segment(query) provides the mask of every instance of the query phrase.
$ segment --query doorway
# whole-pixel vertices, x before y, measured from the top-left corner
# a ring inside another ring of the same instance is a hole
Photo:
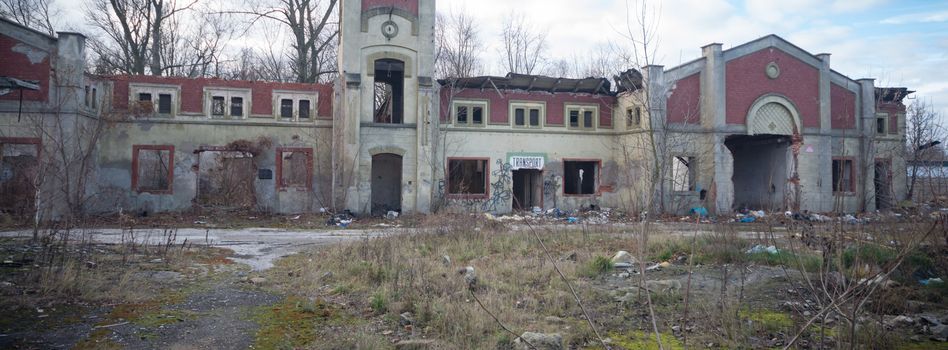
[[[530,210],[534,207],[542,207],[542,191],[543,187],[542,172],[536,169],[520,169],[512,171],[514,201],[513,202],[513,210]]]
[[[725,144],[733,156],[734,209],[739,210],[743,209],[758,210],[762,209],[770,211],[785,209],[790,206],[785,203],[787,198],[788,180],[790,176],[789,160],[791,156],[790,148],[791,140],[790,136],[762,134],[763,135],[733,135],[726,138]]]
[[[876,159],[874,166],[874,175],[875,195],[876,209],[880,210],[884,209],[888,209],[892,207],[891,182],[891,161],[888,159]]]
[[[402,156],[388,153],[374,155],[372,158],[371,173],[371,211],[373,215],[383,215],[390,211],[401,212],[401,204]]]

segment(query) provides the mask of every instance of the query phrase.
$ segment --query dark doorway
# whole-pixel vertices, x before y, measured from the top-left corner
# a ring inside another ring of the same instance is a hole
[[[381,59],[375,61],[374,74],[374,88],[373,92],[374,102],[374,122],[378,123],[403,124],[404,77],[404,62],[391,59]]]
[[[887,209],[892,207],[891,182],[891,161],[887,159],[876,159],[874,167],[874,176],[875,194],[876,208],[880,210],[883,209]]]
[[[782,210],[789,207],[785,202],[787,195],[786,191],[790,172],[789,164],[791,137],[783,135],[733,135],[726,138],[725,144],[733,155],[733,174],[732,178],[734,190],[734,209],[769,210]]]
[[[371,174],[372,178],[371,185],[371,212],[374,214],[384,214],[390,211],[401,211],[401,199],[402,157],[398,155],[385,153],[374,155],[372,159]]]
[[[518,210],[530,210],[534,207],[542,207],[542,189],[543,184],[541,171],[534,169],[520,169],[512,171],[514,200],[513,203],[513,209]]]
[[[5,212],[17,217],[27,217],[33,215],[35,211],[36,183],[38,172],[38,162],[39,144],[24,144],[0,143],[0,212]]]

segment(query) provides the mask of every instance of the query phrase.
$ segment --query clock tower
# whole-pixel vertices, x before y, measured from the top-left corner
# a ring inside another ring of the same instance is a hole
[[[358,213],[385,214],[390,211],[428,213],[431,200],[433,162],[431,139],[437,125],[436,83],[433,78],[434,52],[435,0],[342,0],[340,8],[340,39],[338,55],[339,77],[334,90],[333,157],[333,201],[337,210],[348,209]]]

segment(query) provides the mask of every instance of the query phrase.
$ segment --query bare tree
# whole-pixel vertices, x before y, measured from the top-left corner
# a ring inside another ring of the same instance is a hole
[[[196,0],[180,6],[175,0],[92,0],[86,11],[86,17],[91,26],[98,32],[97,40],[92,40],[90,45],[93,51],[99,55],[101,64],[109,69],[123,73],[143,75],[147,73],[153,75],[163,75],[167,60],[162,57],[169,55],[165,45],[171,45],[167,39],[176,33],[176,16],[194,6]]]
[[[325,2],[318,0],[281,0],[274,2],[263,2],[247,1],[249,9],[244,11],[225,11],[221,13],[230,13],[250,16],[252,26],[260,20],[273,21],[282,25],[288,29],[292,35],[290,45],[290,51],[285,55],[289,61],[288,66],[292,72],[294,81],[308,83],[331,81],[337,71],[335,60],[335,54],[338,31],[338,22],[335,16],[338,0],[329,0]],[[269,59],[274,61],[283,60],[282,56],[270,55]]]
[[[547,48],[546,38],[547,31],[532,28],[526,21],[524,15],[515,13],[505,18],[503,29],[501,34],[503,45],[501,49],[502,60],[501,64],[508,72],[524,74],[535,74],[547,60],[546,54]]]
[[[621,71],[628,69],[627,63],[622,59],[622,55],[618,54],[619,50],[615,49],[612,45],[599,45],[591,52],[580,55],[575,53],[569,57],[552,61],[548,65],[546,69],[546,74],[551,76],[572,78],[603,77],[607,77]]]
[[[941,124],[942,118],[930,102],[919,99],[907,107],[906,120],[906,145],[905,154],[909,167],[909,179],[907,195],[907,199],[912,200],[914,195],[918,178],[922,175],[921,171],[925,162],[938,160],[939,164],[945,159],[944,152],[940,152],[939,144],[944,144],[947,136],[945,128]]]
[[[454,14],[439,14],[437,17],[435,34],[436,46],[435,57],[436,73],[439,79],[460,78],[478,75],[482,71],[478,51],[481,45],[478,29],[472,17],[462,12]]]
[[[55,7],[51,6],[51,0],[0,0],[0,15],[8,18],[18,23],[27,27],[40,30],[51,36],[55,36],[57,26],[53,24],[55,18],[59,17],[61,10]]]

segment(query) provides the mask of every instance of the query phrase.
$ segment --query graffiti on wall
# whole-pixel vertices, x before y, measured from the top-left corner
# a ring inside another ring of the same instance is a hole
[[[489,188],[489,197],[485,199],[481,198],[455,198],[447,199],[446,194],[447,183],[444,179],[438,181],[436,196],[450,206],[469,211],[474,211],[495,212],[502,209],[506,209],[513,196],[512,187],[512,168],[511,164],[507,163],[502,159],[497,159],[495,168],[491,173],[488,181],[492,181]]]

